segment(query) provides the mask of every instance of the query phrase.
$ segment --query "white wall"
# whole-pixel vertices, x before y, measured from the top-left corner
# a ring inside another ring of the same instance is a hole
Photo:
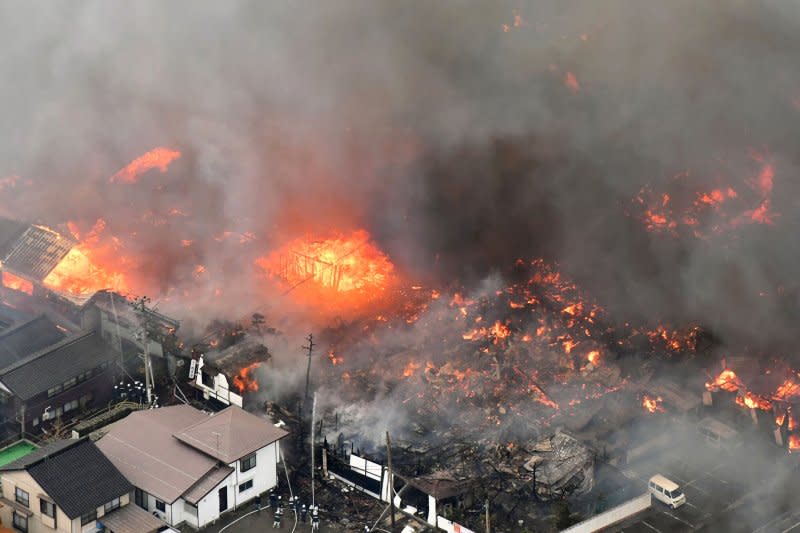
[[[604,512],[572,526],[562,531],[562,533],[568,532],[573,533],[592,533],[622,521],[638,513],[643,511],[651,506],[651,495],[649,492],[638,497],[623,503]]]

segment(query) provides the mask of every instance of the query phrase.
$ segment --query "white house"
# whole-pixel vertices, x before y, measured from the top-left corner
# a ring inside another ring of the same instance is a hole
[[[134,486],[134,503],[174,526],[185,523],[197,528],[205,526],[227,512],[277,486],[277,464],[279,460],[279,440],[288,434],[267,421],[234,405],[212,415],[185,405],[136,412],[108,427],[108,432],[96,442],[97,446]]]
[[[204,357],[201,355],[199,359],[193,360],[189,370],[190,385],[200,391],[201,391],[205,400],[213,399],[225,405],[234,405],[240,407],[243,405],[243,397],[239,394],[231,389],[231,380],[223,373],[204,362]]]

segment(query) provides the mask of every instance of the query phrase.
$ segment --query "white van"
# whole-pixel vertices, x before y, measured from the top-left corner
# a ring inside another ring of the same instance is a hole
[[[674,509],[686,503],[686,499],[685,495],[677,484],[659,474],[650,477],[649,484],[649,492],[657,499]]]

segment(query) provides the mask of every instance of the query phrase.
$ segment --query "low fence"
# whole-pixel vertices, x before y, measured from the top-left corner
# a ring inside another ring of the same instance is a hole
[[[649,492],[610,509],[604,512],[572,526],[562,531],[561,533],[592,533],[615,524],[647,509],[651,506],[651,496]]]

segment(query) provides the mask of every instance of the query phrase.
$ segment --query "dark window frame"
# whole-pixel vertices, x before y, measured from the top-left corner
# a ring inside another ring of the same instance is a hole
[[[56,507],[54,503],[44,499],[40,499],[40,510],[41,514],[50,518],[55,518],[56,512]],[[47,509],[51,509],[48,513]]]
[[[256,462],[256,454],[254,453],[239,460],[239,464],[240,472],[246,472],[255,468],[257,463]]]
[[[28,517],[25,515],[16,511],[13,512],[12,524],[14,528],[23,533],[28,533]]]
[[[155,503],[155,507],[158,511],[162,512],[166,512],[166,503],[160,500],[156,499]]]
[[[253,479],[244,482],[238,485],[238,492],[241,493],[252,488],[253,486]]]
[[[84,526],[94,521],[96,521],[97,517],[97,510],[95,509],[91,511],[84,514],[80,517],[81,522],[81,526]]]
[[[15,501],[25,506],[26,507],[30,507],[30,496],[28,492],[24,490],[17,486],[15,489]],[[24,497],[20,496],[24,493]]]
[[[104,513],[108,513],[120,507],[121,506],[121,502],[119,497],[117,497],[104,505]]]

